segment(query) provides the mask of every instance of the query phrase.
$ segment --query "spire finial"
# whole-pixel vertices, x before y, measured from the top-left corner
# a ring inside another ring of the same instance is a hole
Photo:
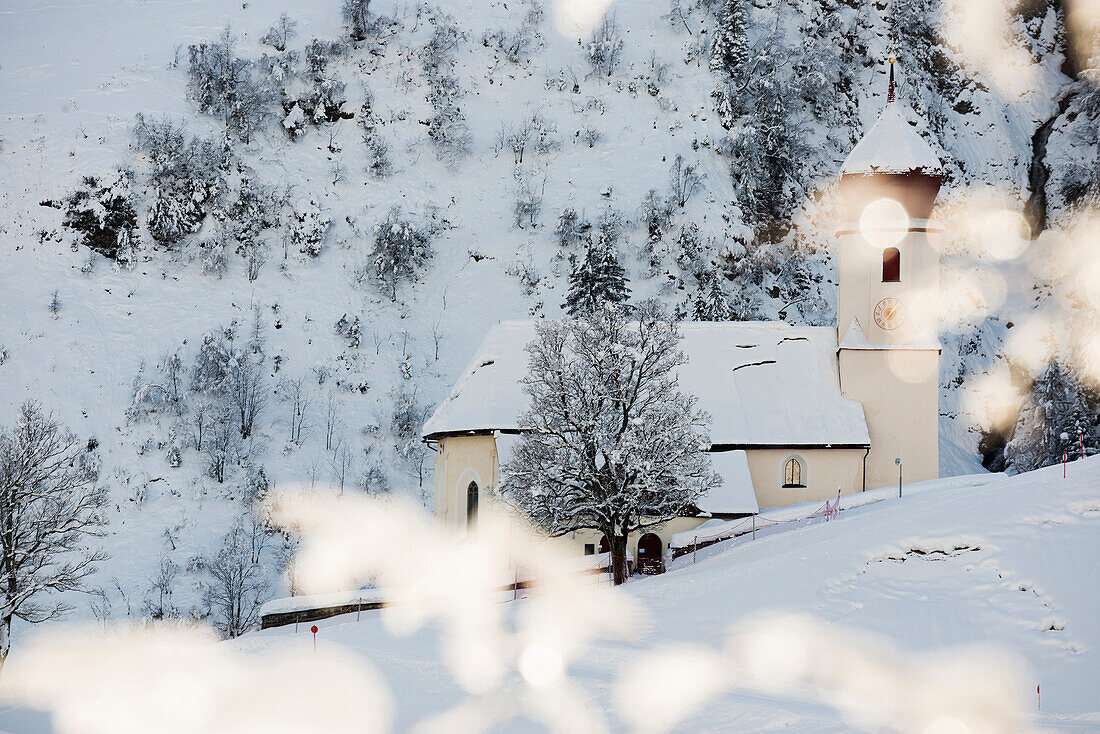
[[[891,38],[891,54],[889,60],[890,65],[889,74],[888,103],[894,102],[896,97],[896,90],[894,74],[894,67],[896,55],[896,41]]]

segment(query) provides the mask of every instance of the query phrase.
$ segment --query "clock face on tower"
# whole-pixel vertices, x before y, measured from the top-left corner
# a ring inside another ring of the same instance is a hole
[[[879,301],[876,305],[874,311],[874,319],[876,324],[881,328],[885,330],[894,330],[900,327],[904,322],[906,313],[904,304],[898,298],[888,297]]]

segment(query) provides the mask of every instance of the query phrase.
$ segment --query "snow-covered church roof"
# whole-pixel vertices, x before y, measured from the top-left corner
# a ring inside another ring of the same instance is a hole
[[[861,403],[844,398],[840,391],[835,328],[794,326],[779,322],[683,323],[681,348],[688,361],[679,368],[680,389],[697,396],[700,408],[710,415],[711,442],[717,447],[737,448],[777,446],[868,446],[869,439]],[[422,429],[425,437],[477,432],[518,430],[518,417],[529,403],[520,383],[527,373],[528,355],[524,348],[536,337],[535,321],[501,323],[491,329],[450,396],[437,409]]]
[[[907,120],[913,116],[901,102],[889,101],[879,118],[848,156],[841,169],[841,174],[908,173],[912,172],[936,175],[942,171],[942,165],[931,148]]]

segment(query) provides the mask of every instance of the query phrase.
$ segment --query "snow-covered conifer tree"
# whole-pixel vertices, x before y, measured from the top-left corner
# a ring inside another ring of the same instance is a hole
[[[680,338],[676,324],[653,308],[644,308],[637,323],[629,322],[622,308],[610,305],[578,319],[539,322],[536,339],[527,347],[531,363],[523,385],[533,407],[519,418],[523,434],[511,460],[502,467],[503,491],[538,525],[553,536],[590,528],[605,535],[611,543],[615,583],[625,581],[628,534],[655,526],[686,511],[717,482],[705,450],[710,446],[705,416],[696,409],[694,398],[679,391],[675,369],[685,361],[678,347]]]
[[[574,262],[570,278],[570,285],[564,308],[572,316],[596,311],[608,304],[623,304],[628,300],[630,293],[625,271],[619,261],[617,246],[622,224],[617,214],[609,211],[602,216],[591,233],[583,258]]]
[[[747,37],[748,21],[744,0],[725,0],[712,36],[710,66],[712,71],[735,75],[743,68],[749,57],[749,50]]]
[[[1010,440],[1005,448],[1005,458],[1008,465],[1021,472],[1029,471],[1062,461],[1064,453],[1069,460],[1080,458],[1080,442],[1094,453],[1100,440],[1100,399],[1090,394],[1086,387],[1062,364],[1055,362],[1045,368],[1033,381],[1030,392],[1022,406]]]
[[[723,285],[721,276],[714,269],[704,270],[699,279],[697,292],[692,304],[692,313],[694,321],[722,321],[729,320],[732,315],[728,296]]]

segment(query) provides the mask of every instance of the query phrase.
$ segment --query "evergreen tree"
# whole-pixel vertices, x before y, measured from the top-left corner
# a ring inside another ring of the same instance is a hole
[[[725,0],[712,40],[710,66],[711,70],[735,76],[742,70],[749,57],[747,33],[747,14],[744,0]]]
[[[721,277],[715,270],[711,269],[703,272],[700,276],[697,293],[692,304],[692,314],[695,321],[711,322],[729,320],[732,316],[728,296],[723,285]]]
[[[630,291],[624,269],[619,261],[617,246],[621,225],[619,218],[612,212],[607,212],[600,220],[590,237],[582,261],[574,261],[570,279],[570,287],[564,307],[571,316],[592,313],[608,304],[623,304],[629,299]]]
[[[1079,458],[1083,442],[1086,454],[1095,453],[1100,442],[1100,400],[1088,391],[1072,372],[1055,361],[1034,379],[1030,392],[1021,409],[1010,440],[1005,448],[1006,462],[1018,471],[1028,471],[1061,462],[1064,454],[1070,461]]]

